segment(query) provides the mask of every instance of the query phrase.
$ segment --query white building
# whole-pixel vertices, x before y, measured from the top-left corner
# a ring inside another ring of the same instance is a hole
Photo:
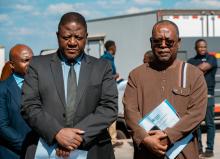
[[[141,64],[143,60],[143,56],[146,51],[151,49],[150,44],[150,39],[153,25],[158,21],[164,19],[170,20],[177,24],[179,28],[180,34],[181,39],[182,37],[181,47],[178,54],[178,58],[185,60],[195,55],[194,45],[195,41],[199,38],[203,38],[207,40],[208,44],[208,50],[211,52],[218,52],[216,57],[220,58],[220,48],[219,44],[220,38],[220,10],[157,10],[155,11],[146,12],[135,14],[126,15],[90,20],[87,22],[88,26],[88,32],[89,34],[86,52],[94,56],[99,57],[103,54],[104,48],[104,42],[108,40],[114,40],[117,46],[117,50],[115,60],[117,71],[123,78],[127,79],[129,72],[136,67]],[[217,79],[216,89],[216,94],[219,98],[217,100],[220,104],[220,73],[218,68],[216,81]],[[218,58],[218,64],[220,67],[220,61]]]

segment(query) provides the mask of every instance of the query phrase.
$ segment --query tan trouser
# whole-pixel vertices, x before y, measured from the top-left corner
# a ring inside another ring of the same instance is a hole
[[[109,126],[111,127],[108,128],[109,133],[111,137],[112,144],[114,144],[117,140],[117,136],[116,125],[116,121],[112,123],[113,124]]]

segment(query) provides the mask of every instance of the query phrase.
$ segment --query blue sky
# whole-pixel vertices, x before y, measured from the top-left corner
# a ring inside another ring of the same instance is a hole
[[[162,9],[220,9],[220,0],[151,0],[0,0],[0,45],[4,46],[7,54],[12,46],[18,43],[23,43],[29,45],[33,50],[35,55],[38,55],[42,49],[46,49],[57,48],[57,41],[56,37],[57,25],[59,20],[63,13],[70,11],[75,11],[79,12],[85,16],[87,20],[92,19],[121,15],[136,13],[140,12],[147,11]],[[8,55],[5,56],[8,58]]]

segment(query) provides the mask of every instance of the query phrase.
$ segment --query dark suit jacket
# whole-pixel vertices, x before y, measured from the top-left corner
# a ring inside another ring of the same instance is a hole
[[[114,158],[114,156],[109,134],[108,134],[107,129],[112,122],[116,120],[118,107],[117,103],[118,97],[116,84],[112,75],[112,71],[111,67],[106,60],[100,60],[85,54],[81,62],[81,66],[77,90],[76,111],[74,118],[74,127],[79,128],[85,131],[83,145],[79,148],[88,150],[88,159],[106,159]],[[66,106],[64,90],[64,84],[61,63],[57,52],[49,55],[34,57],[30,63],[29,70],[25,78],[23,89],[23,98],[21,111],[23,116],[31,126],[48,144],[54,144],[54,137],[57,132],[65,126],[65,106]],[[35,149],[33,145],[29,147],[33,150]]]
[[[22,149],[24,145],[24,141],[30,129],[23,119],[21,115],[20,116],[21,98],[21,91],[16,82],[13,76],[12,75],[6,80],[1,82],[0,85],[0,143],[2,147],[10,149],[12,151],[7,151],[3,150],[3,148],[0,148],[0,157],[1,159],[5,159],[9,158],[11,159],[20,157],[16,154],[21,154]]]

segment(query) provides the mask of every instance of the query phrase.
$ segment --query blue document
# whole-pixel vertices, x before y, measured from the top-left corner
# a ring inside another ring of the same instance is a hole
[[[36,148],[35,158],[33,159],[63,159],[63,157],[58,157],[56,154],[55,148],[58,146],[55,144],[51,146],[49,146],[41,137],[38,142],[37,149]],[[87,159],[87,155],[88,151],[86,151],[77,149],[73,151],[72,150],[69,157],[65,157],[65,159]]]
[[[147,131],[158,129],[160,130],[164,130],[169,127],[173,127],[179,120],[179,117],[173,106],[167,101],[169,100],[164,100],[164,101],[148,114],[141,120],[139,121],[139,125],[145,129]],[[178,141],[171,147],[169,149],[166,153],[166,155],[169,159],[173,159],[180,153],[193,137],[193,136],[191,133],[184,138]]]

